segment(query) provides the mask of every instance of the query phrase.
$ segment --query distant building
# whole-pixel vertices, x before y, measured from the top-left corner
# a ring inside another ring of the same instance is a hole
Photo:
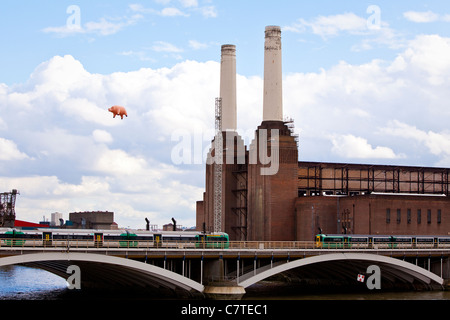
[[[110,230],[117,229],[117,225],[114,221],[114,212],[104,211],[87,211],[83,212],[73,212],[69,213],[69,219],[73,224],[71,228],[78,229],[95,229]]]
[[[50,226],[55,227],[61,226],[60,218],[61,220],[62,218],[62,213],[56,212],[55,213],[51,213],[51,219]]]
[[[174,231],[174,224],[170,223],[168,224],[163,225],[163,231]],[[180,225],[179,227],[177,224],[175,232],[176,231],[181,231],[183,230]]]

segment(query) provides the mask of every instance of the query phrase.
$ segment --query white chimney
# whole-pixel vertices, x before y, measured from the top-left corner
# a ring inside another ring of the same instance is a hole
[[[237,131],[237,109],[236,86],[236,46],[228,44],[226,45],[222,45],[221,50],[221,65],[220,88],[220,96],[222,100],[222,131]]]
[[[263,108],[263,121],[283,121],[282,95],[282,62],[281,39],[281,28],[278,26],[266,26],[265,31],[264,71],[264,85]]]

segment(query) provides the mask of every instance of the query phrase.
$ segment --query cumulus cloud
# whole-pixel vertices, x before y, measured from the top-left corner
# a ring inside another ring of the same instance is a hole
[[[55,211],[66,213],[79,210],[116,210],[117,221],[127,226],[132,222],[144,225],[144,217],[152,218],[152,222],[161,225],[170,221],[171,216],[176,216],[181,224],[189,227],[195,224],[195,201],[201,198],[202,190],[199,186],[203,180],[195,167],[194,173],[181,170],[173,165],[170,156],[170,133],[179,128],[190,131],[196,128],[214,128],[213,113],[214,98],[217,94],[219,64],[215,62],[201,63],[186,61],[170,69],[143,69],[133,72],[104,75],[88,73],[79,61],[69,56],[57,56],[39,65],[26,83],[9,87],[2,84],[0,92],[0,109],[2,116],[2,129],[8,124],[8,130],[2,130],[0,135],[0,161],[12,161],[23,170],[3,166],[0,170],[0,186],[5,190],[15,188],[20,190],[24,208],[18,200],[18,214],[22,213],[34,221],[41,219],[42,215]],[[129,117],[122,120],[113,118],[107,109],[114,104],[126,105]],[[18,176],[13,179],[7,176]]]
[[[307,20],[301,18],[294,22],[283,27],[283,31],[298,33],[302,34],[309,33],[320,36],[324,40],[336,37],[340,35],[348,35],[361,37],[360,43],[353,45],[350,49],[353,51],[362,51],[371,49],[377,45],[382,45],[397,49],[403,46],[403,40],[400,34],[391,28],[387,22],[381,18],[381,10],[376,6],[369,6],[367,12],[368,16],[359,16],[354,13],[350,12],[340,14],[324,16],[323,15]]]
[[[397,120],[414,127],[420,123],[421,128],[429,128],[436,132],[442,132],[448,128],[447,124],[450,113],[448,106],[450,95],[448,90],[450,71],[446,57],[450,55],[449,38],[433,35],[420,35],[408,42],[406,48],[391,61],[373,60],[365,64],[355,65],[343,61],[327,70],[323,69],[318,72],[288,74],[283,81],[284,113],[294,118],[300,133],[300,158],[311,160],[334,161],[329,152],[334,147],[333,140],[323,138],[333,136],[339,137],[350,135],[364,139],[375,151],[377,146],[390,148],[398,158],[386,157],[388,163],[404,163],[410,165],[434,165],[439,164],[444,153],[431,158],[429,153],[419,149],[408,149],[401,139],[396,140],[381,130],[387,126],[388,121]],[[371,162],[381,162],[375,157],[364,160]],[[347,155],[342,161],[352,161]]]
[[[9,165],[0,167],[0,190],[20,189],[17,215],[32,221],[39,221],[43,215],[56,211],[65,213],[83,210],[113,210],[120,226],[144,227],[144,217],[160,225],[169,222],[172,216],[185,226],[195,225],[195,201],[200,200],[204,189],[204,157],[200,164],[176,164],[171,157],[173,148],[181,141],[172,141],[172,134],[177,131],[192,135],[187,146],[193,155],[198,143],[202,157],[211,140],[214,129],[214,101],[219,93],[220,58],[209,62],[183,61],[169,68],[144,68],[130,72],[120,72],[104,75],[88,72],[76,58],[69,56],[55,56],[38,66],[25,83],[11,86],[0,84],[0,161]],[[441,36],[421,35],[408,42],[406,48],[390,61],[374,60],[357,65],[343,61],[327,69],[308,73],[292,73],[284,76],[283,87],[284,114],[295,119],[296,132],[300,134],[299,159],[309,161],[388,163],[425,166],[450,164],[450,135],[448,131],[450,91],[449,39]],[[261,76],[248,77],[237,74],[238,129],[248,140],[262,120],[262,98],[263,82]],[[113,119],[107,108],[116,104],[126,106],[129,117]]]
[[[333,146],[331,151],[344,158],[365,159],[391,159],[400,158],[394,152],[391,148],[386,147],[378,146],[374,148],[370,145],[366,139],[349,134],[345,135],[334,135],[330,138],[332,142]]]
[[[406,124],[397,120],[395,120],[390,122],[388,127],[382,129],[382,131],[390,135],[414,140],[424,145],[428,150],[431,154],[439,156],[440,155],[450,156],[450,132],[448,131],[439,132],[439,133],[429,130],[427,131],[419,129],[415,126]]]
[[[13,160],[21,160],[29,157],[18,149],[16,144],[13,141],[2,138],[0,138],[0,160],[7,160],[5,161]]]
[[[439,19],[439,15],[431,11],[422,12],[414,11],[406,11],[408,12],[404,12],[403,16],[408,20],[415,22],[421,23],[437,21]]]
[[[443,15],[435,13],[430,10],[428,11],[408,11],[403,13],[403,16],[408,20],[412,22],[419,23],[427,23],[439,21],[450,22],[450,14],[445,14]]]
[[[104,130],[101,130],[97,129],[93,131],[92,135],[94,139],[94,141],[101,143],[108,143],[106,144],[113,142],[113,138],[110,133]]]

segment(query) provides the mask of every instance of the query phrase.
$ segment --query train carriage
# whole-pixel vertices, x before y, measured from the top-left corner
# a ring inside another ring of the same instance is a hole
[[[331,249],[344,248],[344,245],[347,241],[348,237],[345,235],[334,235],[318,234],[320,235],[316,235],[316,247],[319,248],[324,248],[328,249],[329,248]]]
[[[411,236],[392,236],[391,239],[391,248],[412,248],[412,246],[413,240],[412,242],[413,237]]]
[[[224,233],[217,233],[213,234],[197,234],[196,237],[196,241],[195,243],[197,248],[218,248],[225,249],[229,248],[229,238],[228,234]]]
[[[158,232],[146,231],[122,230],[101,230],[79,229],[59,229],[45,228],[33,230],[19,230],[7,228],[2,228],[0,231],[0,245],[17,246],[68,247],[66,246],[79,247],[140,248],[193,248],[202,246],[209,248],[229,248],[229,236],[225,233],[210,234],[194,231],[162,231]]]
[[[353,235],[349,236],[349,242],[351,246],[351,248],[368,248],[369,244],[369,238],[368,236],[364,236]]]
[[[449,248],[450,246],[450,237],[437,237],[436,242],[436,246],[440,248]]]
[[[413,239],[413,247],[420,249],[425,248],[431,248],[435,247],[436,243],[435,243],[437,238],[436,238],[432,236],[418,236]]]
[[[315,248],[362,248],[385,249],[396,249],[445,248],[450,248],[450,236],[402,235],[340,235],[317,234],[315,237]]]

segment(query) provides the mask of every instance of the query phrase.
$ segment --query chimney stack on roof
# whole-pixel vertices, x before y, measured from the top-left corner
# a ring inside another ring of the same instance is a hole
[[[282,62],[281,39],[281,28],[278,26],[267,26],[265,29],[265,39],[264,62],[264,84],[263,107],[263,121],[283,121],[282,92]]]
[[[236,46],[234,45],[226,44],[221,46],[221,64],[220,87],[220,96],[222,100],[222,131],[237,131],[237,109],[236,86]]]

